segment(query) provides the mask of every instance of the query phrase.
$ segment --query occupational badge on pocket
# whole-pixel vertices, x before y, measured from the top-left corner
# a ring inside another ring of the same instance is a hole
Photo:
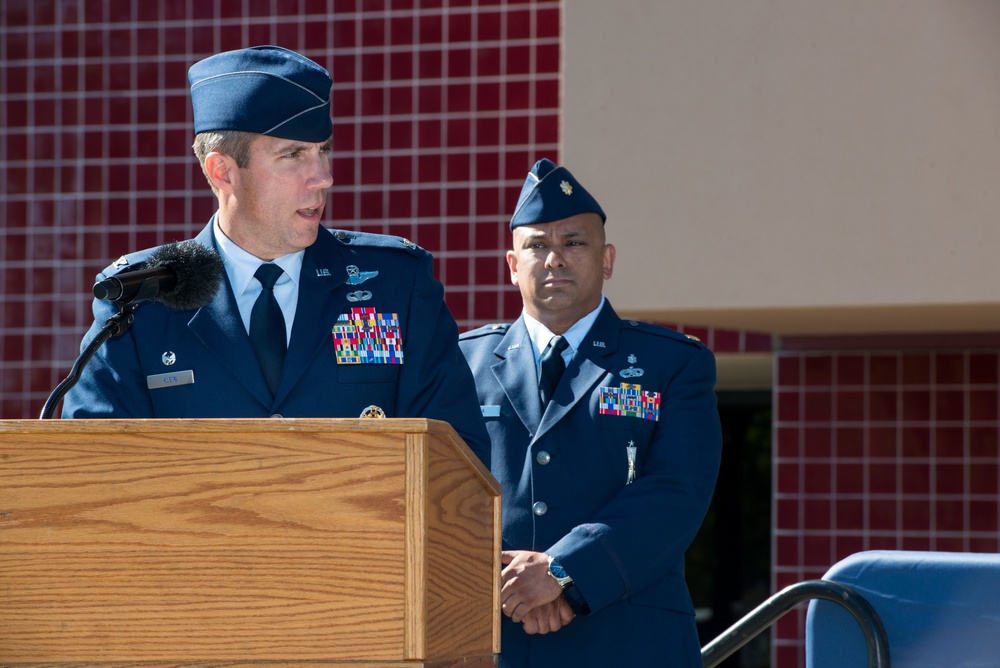
[[[634,384],[623,383],[618,387],[600,387],[599,414],[629,417],[635,417],[648,420],[658,421],[661,396],[659,392],[642,391],[640,384]]]
[[[383,314],[370,307],[356,307],[340,315],[332,330],[332,334],[337,364],[402,364],[404,360],[398,315],[394,313]]]

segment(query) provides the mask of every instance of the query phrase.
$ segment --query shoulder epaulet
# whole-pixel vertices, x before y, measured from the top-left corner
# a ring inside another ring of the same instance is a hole
[[[689,334],[685,334],[663,326],[635,320],[623,320],[623,329],[632,329],[659,336],[699,346],[704,345],[698,337]]]
[[[488,324],[473,330],[460,334],[459,340],[469,340],[492,335],[505,335],[510,326],[509,324]]]
[[[364,246],[407,251],[414,255],[420,255],[429,254],[427,251],[408,239],[398,236],[343,230],[331,230],[335,239],[342,244],[354,246]]]
[[[155,248],[146,249],[123,255],[102,270],[102,274],[107,277],[113,276],[120,272],[127,270],[132,270],[138,267],[142,267],[146,262],[160,247],[153,247]]]

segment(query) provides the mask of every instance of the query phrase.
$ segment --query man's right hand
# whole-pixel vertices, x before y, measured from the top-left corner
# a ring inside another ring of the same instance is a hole
[[[557,599],[534,609],[524,618],[522,623],[524,631],[529,634],[544,634],[557,631],[571,622],[575,616],[564,596],[560,595]]]

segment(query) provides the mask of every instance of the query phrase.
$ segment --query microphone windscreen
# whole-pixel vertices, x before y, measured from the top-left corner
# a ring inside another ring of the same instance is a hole
[[[173,270],[176,276],[176,284],[171,290],[159,292],[155,299],[171,309],[179,311],[198,309],[208,304],[218,291],[224,270],[222,258],[217,252],[196,241],[190,240],[164,245],[149,258],[147,268],[168,267]]]

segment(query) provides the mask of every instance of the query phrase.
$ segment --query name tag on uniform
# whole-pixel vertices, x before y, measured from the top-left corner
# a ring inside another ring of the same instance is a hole
[[[151,390],[171,387],[180,385],[193,384],[194,380],[193,370],[184,370],[175,372],[152,375],[147,376],[147,388]]]
[[[481,407],[482,417],[500,417],[500,405],[485,405]]]

